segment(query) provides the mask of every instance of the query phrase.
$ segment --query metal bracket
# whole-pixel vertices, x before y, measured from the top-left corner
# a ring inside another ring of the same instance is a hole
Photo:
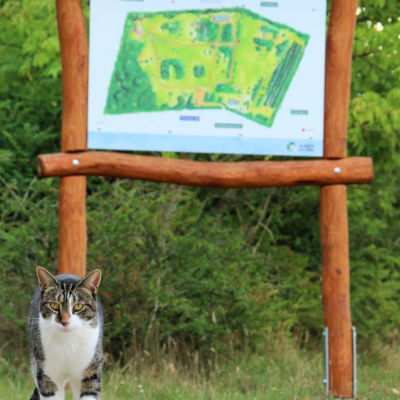
[[[330,386],[329,373],[329,358],[330,360],[329,353],[329,330],[326,326],[323,331],[323,369],[324,373],[323,382],[325,389],[325,393],[328,397],[329,395]]]
[[[352,342],[353,348],[352,346],[353,352],[353,398],[357,398],[358,390],[358,380],[357,369],[358,365],[357,360],[357,332],[356,327],[352,326]]]
[[[330,357],[329,350],[329,330],[326,326],[323,331],[323,369],[324,373],[323,382],[325,389],[325,393],[328,397],[330,393],[330,372],[330,368],[329,361]],[[353,325],[352,330],[352,341],[353,363],[353,398],[356,399],[358,392],[358,383],[357,366],[358,368],[357,359],[357,330]]]

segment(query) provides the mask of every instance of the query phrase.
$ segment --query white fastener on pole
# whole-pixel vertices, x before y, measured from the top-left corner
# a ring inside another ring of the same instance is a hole
[[[334,170],[335,175],[336,174],[340,174],[342,172],[342,168],[338,167],[335,167]]]

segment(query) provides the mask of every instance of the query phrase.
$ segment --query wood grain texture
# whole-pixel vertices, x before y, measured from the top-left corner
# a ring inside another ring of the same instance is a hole
[[[329,328],[329,344],[330,384],[329,393],[337,397],[346,398],[353,398],[353,364],[350,298],[349,242],[347,208],[347,187],[342,185],[321,186],[321,205],[320,211],[322,254],[323,283],[322,287],[325,325]],[[356,22],[357,0],[333,0],[328,34],[327,51],[325,109],[324,157],[331,159],[346,157],[347,153],[347,137],[351,82],[353,40]]]
[[[84,276],[86,272],[87,244],[86,211],[86,177],[67,177],[61,179],[59,201],[59,241],[58,264],[58,272]]]
[[[350,305],[350,280],[349,257],[349,240],[347,206],[347,188],[343,184],[321,187],[321,203],[320,207],[321,225],[322,260],[324,321],[329,330],[330,380],[330,393],[341,398],[352,398],[353,392],[352,381],[353,377],[352,332],[352,327]]]
[[[62,128],[61,145],[62,151],[81,151],[87,149],[87,120],[88,98],[88,46],[85,22],[81,7],[80,0],[57,0],[57,17],[61,52],[62,70],[63,94],[62,109]]]
[[[80,0],[57,0],[57,15],[61,52],[62,65],[63,99],[61,150],[67,152],[87,150],[87,110],[88,88],[88,48],[85,21],[81,7]],[[86,272],[87,241],[86,210],[86,177],[68,177],[61,179],[59,201],[59,241],[58,272],[63,273],[71,273],[82,277]]]
[[[373,178],[373,166],[370,158],[352,158],[337,160],[282,161],[229,162],[225,163],[188,161],[147,156],[140,156],[109,152],[87,152],[73,154],[63,153],[39,156],[39,174],[44,177],[81,175],[118,177],[170,183],[192,186],[223,187],[229,188],[240,187],[262,187],[329,184],[344,183],[369,183]]]
[[[356,23],[356,18],[357,0],[333,0],[332,5],[327,44],[326,80],[325,97],[325,123],[324,146],[324,157],[329,158],[342,158],[347,156],[347,140],[348,118],[350,99],[351,78],[352,68],[352,53],[354,32]]]

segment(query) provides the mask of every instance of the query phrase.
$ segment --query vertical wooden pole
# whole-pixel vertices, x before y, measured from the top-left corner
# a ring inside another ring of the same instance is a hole
[[[343,398],[353,398],[353,365],[352,342],[352,326],[350,304],[350,285],[349,246],[347,204],[347,189],[345,185],[331,185],[321,187],[321,203],[320,207],[323,280],[322,290],[323,294],[324,321],[329,330],[329,347],[330,385],[329,390],[332,395]],[[347,151],[348,112],[350,97],[352,54],[352,49],[356,18],[357,0],[333,0],[332,5],[327,47],[324,154],[324,158],[337,158],[346,157]]]
[[[351,398],[353,393],[353,383],[352,328],[350,305],[349,270],[349,256],[347,206],[347,189],[345,185],[332,185],[321,187],[321,233],[323,273],[322,271],[323,292],[324,322],[329,331],[329,373],[330,391],[333,395],[345,398]]]
[[[342,158],[347,156],[347,147],[348,113],[350,101],[351,73],[353,40],[356,21],[357,0],[332,0],[332,4],[327,44],[325,113],[324,158]]]
[[[57,16],[61,51],[63,90],[63,102],[61,151],[70,152],[86,150],[87,146],[87,108],[88,86],[88,46],[85,22],[81,7],[80,0],[57,0]],[[82,276],[86,273],[87,240],[86,213],[86,177],[77,176],[61,178],[59,205],[59,248],[58,269],[59,273],[69,273]]]

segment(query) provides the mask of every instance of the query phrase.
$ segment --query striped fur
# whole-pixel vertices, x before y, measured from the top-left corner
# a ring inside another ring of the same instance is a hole
[[[65,400],[65,389],[67,385],[71,388],[74,400],[99,400],[101,393],[101,378],[103,358],[102,347],[103,323],[103,313],[100,301],[97,296],[97,290],[100,283],[100,271],[94,271],[82,279],[72,275],[59,275],[55,277],[43,268],[38,267],[37,273],[39,282],[39,287],[35,292],[32,300],[28,324],[32,371],[35,387],[31,400]]]

